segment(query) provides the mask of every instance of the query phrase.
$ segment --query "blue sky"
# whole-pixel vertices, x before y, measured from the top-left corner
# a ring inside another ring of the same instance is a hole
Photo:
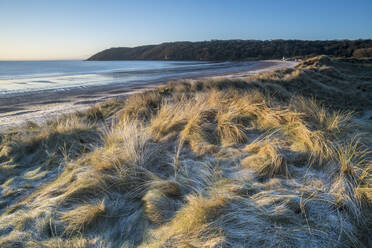
[[[211,1],[203,0],[146,0],[121,1],[109,0],[65,0],[61,1],[45,0],[0,0],[0,59],[83,59],[105,48],[120,46],[134,46],[146,44],[155,44],[168,41],[194,41],[218,39],[312,39],[310,40],[372,38],[372,0],[296,0],[215,0]]]

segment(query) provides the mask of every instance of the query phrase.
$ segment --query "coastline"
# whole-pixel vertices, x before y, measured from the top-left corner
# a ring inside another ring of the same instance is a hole
[[[35,92],[12,94],[0,97],[0,131],[21,125],[28,121],[31,121],[39,124],[51,119],[56,118],[64,114],[87,109],[98,103],[114,98],[124,98],[131,94],[163,86],[170,82],[185,79],[194,80],[204,78],[236,78],[249,76],[268,71],[296,66],[296,62],[273,60],[260,61],[248,69],[231,72],[218,73],[218,71],[211,74],[202,74],[186,75],[182,77],[173,78],[171,77],[158,80],[154,80],[150,83],[142,82],[134,82],[134,85],[129,86],[118,83],[105,85],[82,87],[58,90],[47,90]]]

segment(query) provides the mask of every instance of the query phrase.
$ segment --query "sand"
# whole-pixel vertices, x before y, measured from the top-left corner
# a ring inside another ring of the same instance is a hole
[[[163,81],[156,82],[151,82],[151,84],[142,84],[134,86],[126,86],[119,84],[114,84],[102,86],[94,86],[84,87],[54,91],[44,91],[31,93],[0,97],[0,131],[21,125],[26,122],[31,121],[40,124],[48,120],[56,118],[61,115],[89,108],[100,102],[113,98],[124,98],[131,94],[160,87],[169,82],[163,79]],[[298,62],[273,60],[266,60],[247,70],[226,74],[207,75],[208,77],[215,78],[233,78],[244,77],[272,70],[291,67],[295,66]],[[205,76],[199,75],[194,75],[176,79],[188,79],[195,80],[199,78],[205,78]]]

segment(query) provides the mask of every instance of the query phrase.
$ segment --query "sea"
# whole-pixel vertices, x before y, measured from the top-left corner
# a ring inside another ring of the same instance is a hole
[[[184,61],[89,61],[67,60],[57,60],[55,61],[0,61],[0,96],[4,95],[24,93],[47,90],[52,91],[64,90],[73,88],[117,84],[128,86],[150,84],[156,82],[203,76],[218,75],[246,70],[260,62],[218,62]]]

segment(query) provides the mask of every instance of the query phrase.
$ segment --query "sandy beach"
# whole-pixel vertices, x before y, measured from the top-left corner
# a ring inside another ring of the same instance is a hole
[[[171,78],[164,80],[151,82],[150,84],[143,83],[128,87],[121,84],[113,84],[101,86],[92,86],[75,88],[56,91],[42,91],[23,94],[4,96],[0,96],[0,130],[2,130],[21,125],[26,122],[31,121],[37,123],[41,123],[64,114],[86,109],[100,102],[113,98],[125,98],[127,95],[161,86],[171,81],[186,79],[194,80],[207,77],[217,78],[221,78],[225,77],[232,78],[244,77],[272,70],[296,66],[297,62],[273,60],[260,61],[261,62],[247,70],[230,73],[217,73],[214,75],[200,75],[185,76],[181,78]]]

